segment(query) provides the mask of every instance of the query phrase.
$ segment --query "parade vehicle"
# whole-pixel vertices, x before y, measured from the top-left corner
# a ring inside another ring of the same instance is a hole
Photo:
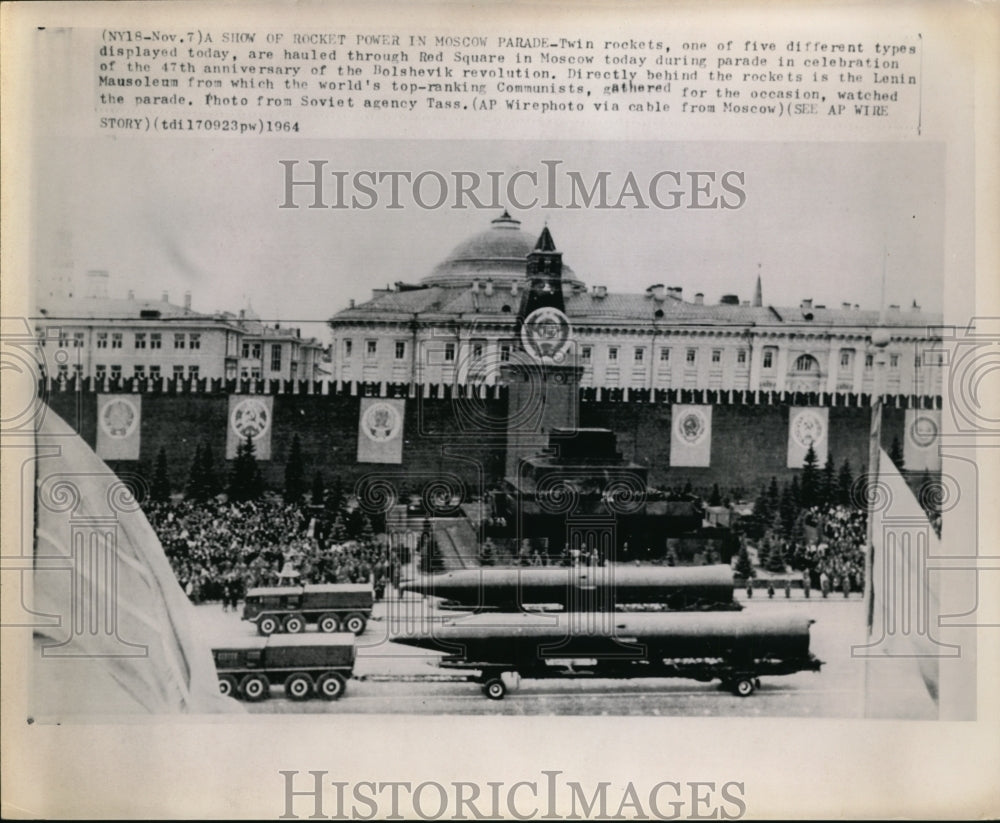
[[[354,635],[345,633],[330,635],[293,635],[277,637],[245,637],[213,650],[220,691],[224,695],[252,701],[264,700],[270,696],[272,687],[283,686],[286,697],[293,700],[305,700],[314,696],[330,700],[338,699],[345,692],[347,680],[352,676],[355,662]]]
[[[308,624],[315,624],[320,632],[329,633],[344,631],[359,635],[364,632],[372,612],[374,594],[372,584],[310,584],[254,588],[246,593],[242,619],[255,623],[259,634],[266,636],[281,632],[292,634],[303,632]]]
[[[628,614],[617,613],[589,614],[567,612],[546,614],[472,615],[438,624],[425,633],[394,635],[393,642],[442,652],[441,668],[469,671],[468,680],[479,683],[488,699],[503,699],[510,680],[568,677],[610,678],[615,679],[684,677],[707,683],[716,679],[738,696],[749,697],[760,684],[759,678],[819,670],[823,663],[809,652],[811,619],[776,615],[752,616],[724,612]]]
[[[742,608],[734,597],[733,571],[729,565],[658,567],[616,564],[601,566],[482,568],[427,575],[401,583],[401,589],[443,599],[447,606],[464,607],[480,611],[517,611],[537,605],[555,606],[567,611],[599,612],[641,607],[664,610],[738,610]]]

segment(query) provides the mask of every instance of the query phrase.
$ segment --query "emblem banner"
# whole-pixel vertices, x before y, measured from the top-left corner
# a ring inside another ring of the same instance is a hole
[[[682,467],[709,467],[711,460],[711,439],[712,405],[687,405],[677,404],[672,407],[671,441],[670,454],[670,465]]]
[[[789,412],[789,425],[787,463],[787,468],[802,468],[810,445],[812,445],[820,467],[824,467],[828,454],[828,407],[790,407]]]
[[[235,459],[240,443],[245,442],[248,434],[252,439],[255,449],[255,458],[259,460],[270,460],[273,423],[273,397],[269,395],[230,395],[229,400],[226,445],[226,460]]]
[[[97,394],[97,428],[96,451],[99,457],[106,460],[139,460],[141,433],[141,395],[107,394]]]
[[[405,399],[362,398],[360,406],[357,457],[358,463],[379,463],[400,464],[402,460],[403,434]]]
[[[906,409],[905,414],[904,462],[906,471],[924,471],[936,472],[941,470],[940,440],[941,410]]]

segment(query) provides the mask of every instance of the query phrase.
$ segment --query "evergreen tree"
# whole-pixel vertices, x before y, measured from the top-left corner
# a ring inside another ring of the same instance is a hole
[[[756,571],[753,567],[745,541],[743,542],[738,552],[735,573],[746,581],[756,576]]]
[[[311,503],[314,505],[323,505],[325,496],[325,491],[322,473],[318,470],[314,475],[311,491]]]
[[[762,528],[766,529],[771,522],[773,515],[773,509],[770,497],[766,487],[762,487],[759,495],[754,505],[754,518],[759,523]]]
[[[263,491],[263,483],[261,473],[255,457],[255,449],[252,438],[248,435],[245,440],[238,447],[231,473],[228,494],[231,501],[244,501],[258,499]]]
[[[837,481],[835,464],[832,455],[828,455],[827,460],[824,466],[821,482],[820,504],[824,506],[829,506],[837,504]]]
[[[284,498],[287,503],[297,503],[301,501],[305,492],[304,465],[301,443],[297,432],[293,437],[285,469],[285,481]]]
[[[331,540],[336,544],[341,544],[349,540],[344,519],[341,513],[337,513],[331,532]]]
[[[771,545],[767,560],[763,562],[766,569],[773,573],[783,573],[786,569],[787,560],[784,554],[782,542],[776,541]]]
[[[841,467],[838,478],[837,501],[842,506],[851,506],[851,491],[853,484],[853,476],[849,460],[845,459]]]
[[[327,490],[325,501],[326,508],[331,512],[338,513],[342,510],[344,502],[343,483],[339,476],[336,476]]]
[[[709,506],[720,506],[722,502],[720,490],[717,483],[713,484],[713,488],[709,500]]]
[[[370,518],[366,515],[362,515],[362,525],[360,533],[360,541],[366,546],[374,546],[375,542],[375,533]]]
[[[792,501],[796,510],[796,516],[798,508],[800,508],[802,504],[801,490],[800,489],[799,480],[797,476],[793,476],[789,487]]]
[[[808,508],[817,504],[819,497],[820,477],[818,469],[818,458],[811,442],[803,464],[801,479],[800,503],[803,508]]]
[[[773,511],[777,509],[780,503],[780,493],[778,483],[776,477],[772,476],[767,492],[771,510]]]
[[[193,501],[204,501],[205,495],[203,477],[202,446],[199,443],[196,447],[195,453],[191,463],[186,489],[186,496]]]
[[[161,446],[158,452],[155,464],[153,481],[151,489],[151,499],[155,502],[168,502],[170,498],[171,490],[167,459],[165,448]]]
[[[905,469],[904,455],[902,447],[897,436],[894,436],[890,447],[889,456],[892,461],[898,470],[902,473]]]
[[[202,443],[201,454],[202,467],[201,470],[201,475],[205,500],[213,498],[222,491],[221,483],[215,468],[214,457],[210,444],[206,443]]]
[[[792,483],[786,486],[782,494],[780,505],[781,535],[787,539],[792,539],[795,525],[798,515],[799,508],[797,500],[798,492],[796,480],[794,477]]]

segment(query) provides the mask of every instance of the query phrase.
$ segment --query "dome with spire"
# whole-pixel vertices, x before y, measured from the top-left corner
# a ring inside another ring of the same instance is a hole
[[[498,284],[525,280],[527,258],[536,246],[537,238],[522,232],[520,221],[511,217],[506,210],[501,216],[492,220],[488,228],[473,235],[457,245],[445,259],[435,267],[431,274],[421,280],[423,286],[468,287],[475,281],[484,281],[491,279]],[[579,283],[570,267],[563,263],[562,272],[564,281],[575,285]],[[548,236],[547,243],[555,247],[546,227],[544,234]]]

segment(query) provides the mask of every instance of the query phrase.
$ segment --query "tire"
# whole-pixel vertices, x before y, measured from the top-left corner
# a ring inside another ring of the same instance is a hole
[[[277,617],[270,615],[265,615],[260,618],[257,624],[258,633],[265,636],[268,636],[279,631],[280,625]]]
[[[483,683],[483,691],[486,697],[492,700],[502,700],[506,694],[507,688],[500,677],[490,677]]]
[[[340,622],[338,616],[335,614],[330,613],[328,614],[323,614],[317,622],[318,631],[325,633],[336,633],[340,627]]]
[[[754,678],[750,677],[740,677],[734,681],[733,688],[734,694],[741,697],[749,697],[755,690]]]
[[[306,622],[303,616],[298,614],[293,614],[286,617],[283,622],[283,629],[285,633],[295,634],[303,632],[305,630]]]
[[[256,674],[251,674],[244,677],[240,684],[240,693],[246,700],[255,702],[265,699],[269,696],[269,683],[262,675]]]
[[[235,697],[237,692],[237,684],[235,678],[230,675],[223,675],[219,677],[219,690],[221,695],[229,697]]]
[[[356,613],[352,613],[347,616],[344,621],[344,627],[345,631],[358,635],[362,634],[365,630],[367,623],[363,615]]]
[[[311,695],[313,690],[313,682],[311,677],[305,673],[296,673],[289,676],[284,684],[286,697],[292,700],[300,701],[308,699]]]
[[[329,672],[322,675],[319,679],[316,686],[317,692],[320,696],[327,700],[335,700],[340,698],[343,694],[346,688],[346,683],[343,677],[339,673],[333,672]]]

